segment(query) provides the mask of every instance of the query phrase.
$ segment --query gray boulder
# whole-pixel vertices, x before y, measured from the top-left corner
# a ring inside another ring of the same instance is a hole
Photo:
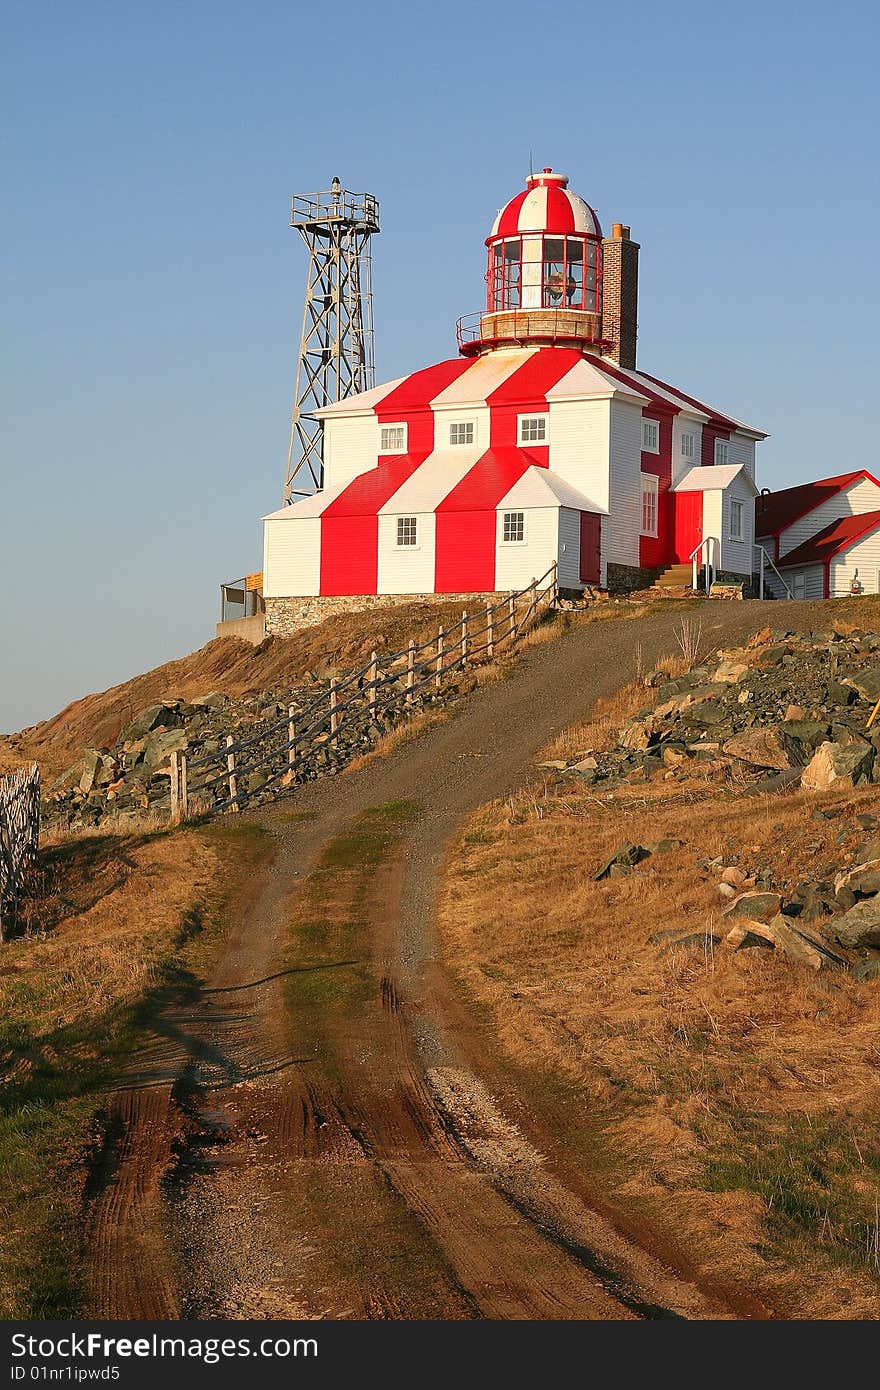
[[[166,764],[172,753],[186,750],[189,745],[186,729],[180,728],[159,731],[150,736],[145,744],[142,762],[143,771],[148,773]]]
[[[826,924],[841,946],[847,947],[868,946],[880,946],[880,902],[875,897],[858,902],[844,914]]]
[[[876,752],[872,744],[862,741],[846,745],[829,742],[821,744],[804,770],[801,785],[805,790],[824,790],[838,782],[855,786],[860,782],[872,780],[873,768]]]

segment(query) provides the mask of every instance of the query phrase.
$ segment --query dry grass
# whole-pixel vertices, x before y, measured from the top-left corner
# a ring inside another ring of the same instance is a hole
[[[264,852],[262,837],[250,827],[224,824],[206,830],[189,828],[174,834],[94,834],[61,840],[41,849],[36,887],[40,893],[25,913],[26,934],[5,944],[0,951],[0,1071],[4,1080],[0,1113],[0,1317],[68,1316],[77,1308],[75,1222],[91,1118],[134,1043],[154,1004],[170,990],[188,990],[212,953],[225,907],[250,863]]]
[[[445,882],[440,918],[448,957],[472,995],[489,1008],[503,1049],[517,1067],[566,1079],[590,1114],[589,1148],[598,1140],[620,1204],[646,1211],[685,1240],[706,1272],[747,1280],[791,1312],[822,1318],[877,1316],[875,1205],[880,1198],[877,1072],[880,1038],[876,982],[859,983],[843,973],[808,975],[767,950],[732,952],[717,942],[721,904],[714,876],[697,862],[718,855],[749,870],[763,866],[784,884],[822,875],[824,866],[850,860],[865,832],[851,821],[877,802],[872,789],[822,799],[841,810],[838,820],[812,820],[816,800],[803,796],[749,798],[696,777],[690,783],[630,785],[609,795],[569,778],[487,806],[470,819],[455,847]],[[547,750],[547,757],[601,747],[626,716],[645,703],[644,691],[632,686]],[[625,840],[646,843],[680,837],[682,849],[650,857],[627,878],[593,881],[594,870]],[[647,940],[657,930],[696,938],[685,947]]]

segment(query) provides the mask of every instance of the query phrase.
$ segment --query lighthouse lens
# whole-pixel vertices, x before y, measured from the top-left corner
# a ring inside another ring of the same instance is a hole
[[[546,238],[544,245],[544,267],[543,280],[545,305],[557,306],[564,300],[565,280],[564,242],[560,239]]]

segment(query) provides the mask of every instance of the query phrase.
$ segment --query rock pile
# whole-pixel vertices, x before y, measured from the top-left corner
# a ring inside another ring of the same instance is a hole
[[[700,768],[702,775],[752,784],[757,791],[798,785],[819,791],[835,784],[854,785],[880,779],[880,723],[867,733],[865,727],[871,707],[880,696],[880,636],[869,633],[798,634],[768,628],[757,634],[745,648],[729,652],[670,681],[660,671],[648,678],[654,699],[619,731],[616,747],[609,750],[584,749],[572,759],[541,764],[548,770],[610,784],[656,777],[683,781]]]

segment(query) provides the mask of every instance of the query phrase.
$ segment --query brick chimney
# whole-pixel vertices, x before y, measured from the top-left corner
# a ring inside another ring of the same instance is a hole
[[[624,368],[635,369],[636,363],[639,245],[631,240],[629,226],[614,222],[611,237],[603,239],[602,337],[610,342],[611,346],[605,349],[605,355]]]

